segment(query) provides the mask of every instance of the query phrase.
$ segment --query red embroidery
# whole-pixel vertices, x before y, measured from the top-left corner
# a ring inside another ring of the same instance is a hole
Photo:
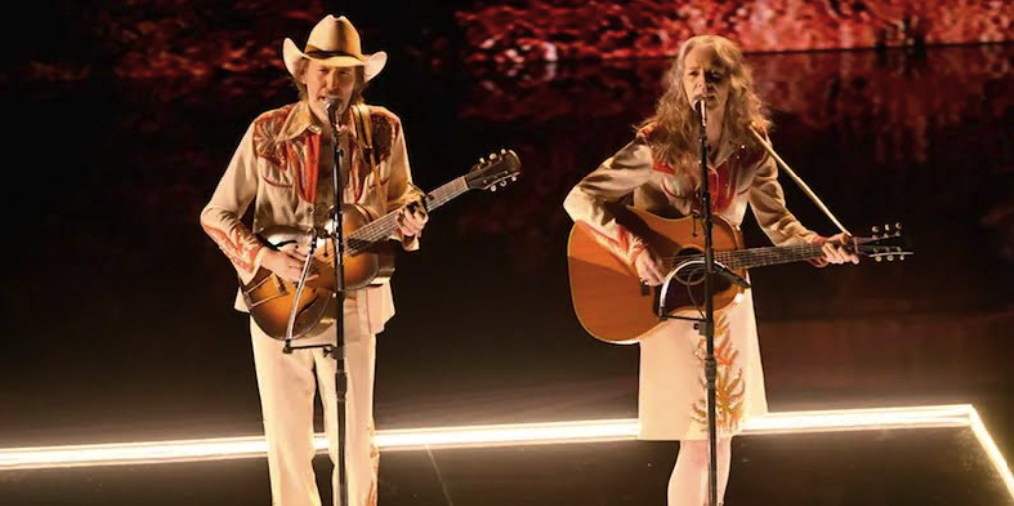
[[[661,183],[661,187],[664,193],[672,199],[679,198],[672,189],[670,189],[668,181],[663,180]]]
[[[633,265],[635,264],[637,259],[640,255],[642,253],[647,249],[647,244],[642,244],[639,246],[637,246],[632,254],[630,261],[630,264]]]
[[[296,138],[283,142],[276,142],[277,136],[295,105],[294,104],[264,114],[255,121],[254,132],[254,146],[255,154],[266,161],[269,166],[280,172],[291,172],[295,182],[288,184],[282,182],[282,178],[261,177],[267,184],[278,187],[288,188],[295,184],[300,199],[313,204],[317,201],[317,187],[319,176],[320,151],[321,141],[320,135],[306,132]],[[381,162],[390,157],[395,139],[400,135],[401,125],[397,118],[383,109],[371,108],[373,129],[374,149],[379,153]],[[352,189],[357,201],[361,201],[366,188],[362,183],[365,178],[359,166],[365,162],[356,152],[358,139],[352,138]]]
[[[400,123],[395,118],[381,110],[371,108],[371,120],[373,127],[373,148],[379,155],[380,162],[387,160],[390,156],[392,152],[394,141],[400,134]]]
[[[617,230],[618,241],[617,247],[625,254],[629,252],[629,234],[624,227],[618,225],[614,225]]]
[[[731,206],[736,193],[739,169],[738,163],[731,163],[728,160],[717,168],[709,168],[708,175],[709,192],[711,196],[711,205],[713,213],[723,212]],[[694,202],[694,210],[700,210],[700,202]]]
[[[320,144],[320,136],[315,134],[306,134],[286,144],[286,153],[288,166],[291,167],[296,178],[300,197],[307,202],[316,203]]]
[[[709,188],[711,195],[712,212],[717,213],[727,209],[731,201],[729,189],[730,185],[727,168],[729,164],[725,162],[717,169],[709,169],[708,173],[709,183]]]
[[[727,166],[725,162],[717,171],[713,168],[709,168],[709,187],[712,198],[712,212],[719,212],[728,208],[731,203],[735,188],[731,183],[737,179],[738,167],[732,166],[733,177],[729,177],[728,171],[720,170]],[[677,174],[677,171],[669,165],[662,163],[657,163],[652,166],[655,171],[661,172],[672,175]],[[663,192],[671,199],[676,199],[680,198],[670,186],[668,180],[663,180],[660,185]],[[700,210],[700,204],[695,201],[693,209]]]
[[[254,147],[256,155],[266,160],[278,170],[285,170],[283,147],[275,141],[278,132],[293,107],[290,105],[264,114],[254,121]]]
[[[619,237],[615,239],[598,230],[586,222],[581,223],[590,230],[603,241],[604,241],[609,245],[623,252],[624,255],[627,255],[629,250],[629,239],[630,235],[624,227],[620,225],[616,225],[618,236]]]
[[[767,158],[768,154],[764,149],[749,149],[744,146],[742,146],[738,155],[737,156],[742,164],[745,166],[753,166],[762,162]]]
[[[256,257],[260,250],[263,246],[259,244],[247,246],[243,243],[250,240],[256,241],[257,240],[246,235],[241,227],[237,227],[231,237],[224,231],[203,223],[202,225],[207,234],[218,244],[220,248],[230,259],[236,266],[247,272],[252,272]]]

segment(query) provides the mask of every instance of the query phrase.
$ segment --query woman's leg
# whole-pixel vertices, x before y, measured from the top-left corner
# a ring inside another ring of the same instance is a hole
[[[678,457],[668,485],[668,506],[706,506],[708,495],[708,477],[709,461],[708,440],[686,440],[681,442]],[[718,443],[718,491],[719,503],[723,500],[725,490],[728,482],[731,459],[731,438],[719,438]]]
[[[724,502],[724,498],[728,483],[731,469],[731,437],[727,437],[718,439],[717,451],[718,455],[718,488],[717,493],[718,501],[720,505]]]

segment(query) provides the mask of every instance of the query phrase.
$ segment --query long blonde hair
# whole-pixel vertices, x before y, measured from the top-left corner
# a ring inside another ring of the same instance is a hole
[[[700,161],[697,145],[699,127],[695,112],[685,91],[682,83],[687,55],[697,46],[709,46],[714,48],[720,65],[729,77],[731,86],[723,123],[723,138],[740,145],[759,146],[749,131],[752,124],[763,132],[769,129],[771,124],[764,106],[755,91],[751,73],[738,46],[727,38],[713,35],[703,35],[693,37],[684,42],[673,64],[665,76],[665,90],[658,102],[654,115],[645,121],[641,126],[653,126],[649,140],[657,161],[666,163],[678,171],[686,169],[693,178],[699,178],[699,171],[689,169],[698,167]]]

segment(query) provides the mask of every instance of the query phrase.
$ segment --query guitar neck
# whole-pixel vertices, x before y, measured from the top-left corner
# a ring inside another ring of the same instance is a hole
[[[377,243],[387,239],[398,229],[397,212],[391,212],[351,233],[346,240],[347,254],[353,255],[363,252]],[[427,211],[432,211],[470,190],[463,175],[451,181],[424,196],[423,201]]]
[[[758,267],[790,263],[818,258],[824,255],[822,245],[812,244],[779,246],[730,251],[716,252],[715,260],[732,269],[747,269]]]

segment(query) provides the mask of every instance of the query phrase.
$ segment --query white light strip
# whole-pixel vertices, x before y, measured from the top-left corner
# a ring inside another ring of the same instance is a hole
[[[638,431],[637,419],[617,419],[611,420],[476,426],[379,431],[376,440],[382,451],[414,450],[428,448],[468,448],[544,444],[558,444],[634,440]],[[326,449],[327,442],[324,435],[318,435],[316,442],[319,450]]]
[[[108,465],[149,464],[262,457],[266,456],[266,444],[262,436],[209,439],[85,445],[0,449],[0,471]]]
[[[636,419],[609,420],[530,424],[496,425],[447,428],[394,430],[379,433],[377,437],[378,445],[386,451],[413,450],[424,448],[459,448],[530,444],[586,443],[637,439],[638,423]],[[743,435],[761,435],[814,432],[945,427],[966,427],[970,425],[970,413],[974,411],[970,405],[936,406],[814,411],[775,413],[752,419],[744,427]],[[327,450],[326,435],[320,434],[316,442],[318,450]]]
[[[742,435],[762,435],[832,431],[885,430],[970,426],[1014,498],[1014,479],[1004,459],[972,405],[955,405],[812,411],[775,413],[749,420]],[[0,449],[0,471],[109,465],[166,463],[263,457],[267,452],[263,436],[113,444]],[[577,443],[635,440],[638,432],[637,419],[606,420],[430,428],[379,431],[375,440],[383,452],[402,451],[426,448],[439,449]],[[319,433],[314,440],[319,452],[327,450],[326,436]]]
[[[928,406],[835,410],[775,413],[748,420],[744,428],[744,435],[756,434],[761,435],[769,434],[837,431],[874,430],[946,427],[966,427],[970,425],[970,413],[974,412],[974,407],[967,405]]]
[[[973,432],[988,455],[991,461],[1003,480],[1013,498],[1014,496],[1014,479],[1006,461],[996,445],[993,439],[986,429],[978,413],[973,407],[970,406],[970,424]]]

